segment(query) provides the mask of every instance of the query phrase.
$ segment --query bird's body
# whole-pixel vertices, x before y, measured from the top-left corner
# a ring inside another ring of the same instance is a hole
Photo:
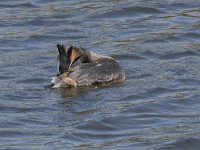
[[[53,81],[54,87],[70,87],[87,86],[99,84],[103,84],[120,82],[124,80],[125,79],[125,75],[124,71],[117,61],[111,57],[100,55],[90,51],[84,49],[80,47],[74,47],[72,48],[68,48],[68,50],[66,50],[66,54],[60,53],[59,51],[59,55],[63,55],[63,57],[67,57],[67,59],[59,60],[59,74],[58,76],[53,78]],[[80,58],[81,63],[73,66],[72,64],[79,59]],[[70,60],[72,62],[69,64]],[[64,66],[64,69],[61,67]],[[68,67],[67,69],[65,68]],[[65,70],[64,72],[62,71]]]

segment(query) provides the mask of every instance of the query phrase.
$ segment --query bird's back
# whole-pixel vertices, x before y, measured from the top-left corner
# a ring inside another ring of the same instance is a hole
[[[123,81],[125,79],[125,75],[123,70],[119,64],[118,65],[117,61],[112,58],[103,58],[99,60],[99,61],[91,63],[83,63],[78,65],[73,68],[74,71],[68,75],[70,77],[76,80],[79,86],[84,85],[90,85],[98,83],[102,83],[115,82]]]

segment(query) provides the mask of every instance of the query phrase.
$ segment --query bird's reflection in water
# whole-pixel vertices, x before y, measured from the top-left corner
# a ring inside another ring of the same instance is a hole
[[[63,98],[72,98],[76,96],[82,95],[88,92],[92,92],[90,91],[105,89],[105,88],[108,89],[113,87],[117,87],[115,88],[122,86],[124,86],[125,83],[121,82],[117,83],[113,83],[103,84],[97,84],[89,86],[85,86],[74,88],[69,88],[65,87],[61,88],[57,88],[59,89],[61,94]]]
[[[88,91],[90,91],[88,90],[92,88],[90,87],[80,87],[76,88],[59,88],[60,93],[63,99],[64,98],[71,98],[87,92]]]

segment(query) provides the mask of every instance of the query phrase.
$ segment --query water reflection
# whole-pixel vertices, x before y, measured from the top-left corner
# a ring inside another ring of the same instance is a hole
[[[59,89],[59,91],[62,97],[64,98],[68,98],[80,95],[86,93],[88,91],[93,89],[94,88],[86,87],[80,87],[78,88],[63,88]]]
[[[199,27],[199,1],[194,0],[174,1],[168,0],[164,1],[124,0],[101,1],[75,0],[66,1],[32,0],[28,2],[24,0],[14,1],[0,0],[0,7],[0,48],[0,119],[0,144],[2,149],[102,149],[198,149],[199,145],[200,130],[199,125],[200,119],[199,115],[200,71],[199,65],[200,61]],[[64,88],[54,89],[46,87],[57,71],[56,67],[57,43],[72,44],[81,46],[98,53],[114,57],[125,68],[127,79],[123,83],[106,87],[68,89]]]

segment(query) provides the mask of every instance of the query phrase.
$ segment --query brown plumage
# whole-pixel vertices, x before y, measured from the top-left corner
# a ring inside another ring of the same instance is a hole
[[[58,44],[57,46],[59,54],[58,55],[58,64],[59,72],[57,77],[54,77],[52,81],[54,85],[54,87],[69,87],[86,86],[99,84],[103,84],[119,82],[123,81],[125,79],[125,75],[124,71],[117,61],[115,60],[111,57],[100,55],[80,47],[75,46],[71,46],[66,49],[66,47]],[[81,63],[77,65],[73,65],[79,58]]]

